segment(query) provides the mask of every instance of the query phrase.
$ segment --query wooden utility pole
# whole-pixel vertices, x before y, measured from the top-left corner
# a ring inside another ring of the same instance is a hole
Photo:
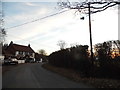
[[[91,24],[91,14],[92,14],[104,11],[109,8],[117,5],[120,5],[120,1],[118,0],[119,1],[115,0],[87,0],[83,2],[78,2],[72,3],[68,0],[66,1],[68,2],[59,2],[58,5],[63,8],[75,9],[82,13],[87,14],[88,14],[89,18],[89,26],[90,40],[90,47],[91,59],[92,65],[94,62],[94,57],[92,45],[92,39]],[[80,18],[84,20],[84,17]]]
[[[93,66],[93,54],[92,41],[92,37],[91,24],[91,12],[90,7],[90,3],[88,3],[88,7],[89,19],[89,27],[90,39],[90,46],[91,50],[90,48],[91,54],[91,60]]]

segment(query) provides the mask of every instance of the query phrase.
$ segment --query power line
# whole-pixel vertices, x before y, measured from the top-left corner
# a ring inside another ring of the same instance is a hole
[[[58,14],[64,13],[65,12],[69,10],[63,10],[65,11],[57,12],[57,13],[46,16],[45,17],[34,20],[33,20],[29,22],[28,22],[18,25],[11,27],[5,29],[8,29],[14,28],[25,25],[26,24],[27,24],[41,20],[54,16]],[[10,36],[18,38],[21,40],[27,41],[28,42],[28,41],[20,37],[12,35],[10,35]],[[48,46],[44,44],[40,44],[47,47],[49,47],[53,48],[55,47]],[[34,41],[29,41],[29,42],[33,42]],[[34,43],[35,43],[36,42],[34,42]],[[37,44],[38,44],[38,43],[37,42]]]
[[[28,24],[34,22],[48,18],[54,16],[65,12],[71,10],[69,9],[70,10],[66,10],[59,12],[58,12],[54,14],[49,15],[41,18],[37,19],[27,22],[26,22],[22,24],[10,27],[9,27],[5,29],[10,29],[14,28]]]

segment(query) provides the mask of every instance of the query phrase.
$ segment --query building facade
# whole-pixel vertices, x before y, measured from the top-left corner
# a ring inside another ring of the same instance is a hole
[[[35,58],[35,54],[34,50],[30,47],[30,44],[27,46],[16,44],[15,44],[11,41],[10,43],[4,51],[3,49],[3,56],[4,54],[5,58],[9,58],[14,57],[18,59],[22,59],[31,58]]]

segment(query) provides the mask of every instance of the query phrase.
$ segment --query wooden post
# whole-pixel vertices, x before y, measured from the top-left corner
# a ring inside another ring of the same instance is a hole
[[[93,66],[93,53],[92,42],[92,38],[91,25],[91,12],[90,7],[90,3],[88,3],[89,15],[89,27],[90,39],[90,47],[91,51],[90,49],[91,53],[91,60]]]

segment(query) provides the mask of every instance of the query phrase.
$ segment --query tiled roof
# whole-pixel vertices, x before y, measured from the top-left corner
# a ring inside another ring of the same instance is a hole
[[[9,53],[11,52],[4,50],[2,50],[2,54],[9,55],[13,55]]]
[[[20,45],[16,44],[12,44],[12,47],[17,51],[29,52],[34,53],[34,51],[31,47],[27,46]]]

